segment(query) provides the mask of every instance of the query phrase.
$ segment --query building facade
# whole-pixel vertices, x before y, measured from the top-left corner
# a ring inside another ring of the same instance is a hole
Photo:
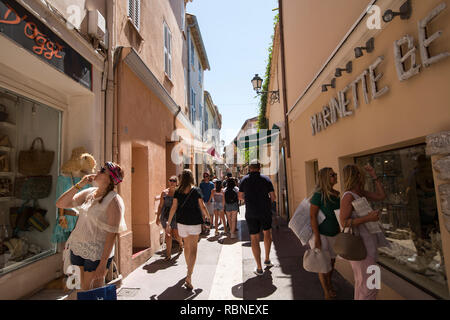
[[[446,82],[450,75],[450,46],[447,40],[450,33],[449,0],[414,1],[381,0],[377,1],[347,0],[345,6],[334,1],[280,1],[281,57],[285,64],[281,63],[284,97],[283,102],[290,138],[290,155],[287,159],[289,209],[292,214],[300,202],[314,190],[317,169],[331,167],[340,174],[337,189],[342,192],[342,170],[346,164],[371,164],[382,179],[387,195],[386,201],[370,204],[382,212],[381,223],[391,248],[379,248],[379,264],[381,268],[381,284],[380,299],[408,299],[449,298],[449,285],[450,265],[443,262],[450,260],[450,238],[445,203],[438,200],[445,195],[444,183],[435,167],[436,157],[430,150],[430,143],[450,129],[450,115],[448,111],[449,93]],[[353,281],[352,269],[346,260],[337,259],[337,270],[349,280]],[[404,17],[382,18],[388,8],[397,13],[401,6],[406,13]],[[278,122],[281,116],[269,110],[269,117]],[[373,185],[367,183],[366,188],[372,189]],[[411,10],[405,10],[409,3]]]
[[[224,162],[221,156],[221,147],[220,132],[222,125],[222,117],[217,106],[214,103],[210,93],[205,90],[204,93],[205,110],[204,123],[203,121],[204,129],[203,139],[209,147],[204,158],[205,163],[204,170],[208,170],[212,176],[223,177],[223,166]]]
[[[115,156],[126,171],[124,181],[120,187],[120,193],[124,199],[126,210],[126,222],[129,229],[120,235],[118,254],[121,274],[125,276],[146,261],[161,246],[164,230],[155,224],[160,192],[166,187],[170,176],[180,174],[183,168],[192,168],[193,154],[188,143],[186,148],[179,148],[183,139],[188,141],[195,137],[195,129],[190,120],[187,106],[185,70],[186,41],[187,37],[184,16],[186,4],[184,0],[174,1],[116,1],[115,21],[116,43],[115,73],[117,118],[113,143]],[[139,5],[139,10],[133,10],[132,5]],[[181,129],[184,134],[174,134]]]
[[[190,14],[186,14],[187,44],[187,81],[189,108],[189,116],[192,124],[195,128],[195,139],[202,143],[206,138],[205,134],[207,130],[205,126],[207,113],[204,98],[204,71],[210,69],[208,58],[197,19],[195,15]],[[197,183],[201,182],[203,171],[205,169],[204,158],[204,151],[202,146],[197,144],[194,148],[194,174]]]

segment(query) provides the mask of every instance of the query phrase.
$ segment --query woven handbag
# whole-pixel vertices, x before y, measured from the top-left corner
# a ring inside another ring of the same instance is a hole
[[[347,260],[352,261],[360,261],[365,259],[367,255],[367,252],[363,241],[361,237],[354,234],[352,224],[352,220],[350,220],[350,225],[348,234],[345,231],[347,224],[340,233],[336,236],[334,246],[333,248],[336,254]]]
[[[53,163],[54,157],[54,151],[46,151],[44,145],[43,139],[39,137],[34,139],[31,146],[29,150],[20,151],[18,160],[19,162],[18,170],[21,174],[29,176],[34,176],[47,175],[50,171]],[[41,150],[34,149],[36,141],[41,141]]]
[[[332,268],[331,265],[331,258],[328,252],[315,248],[313,249],[310,249],[305,251],[303,258],[303,268],[307,271],[317,273],[326,273],[330,272]]]
[[[31,177],[26,177],[16,178],[14,193],[15,197],[24,200],[28,200],[43,199],[49,197],[51,192],[53,176],[33,176]]]

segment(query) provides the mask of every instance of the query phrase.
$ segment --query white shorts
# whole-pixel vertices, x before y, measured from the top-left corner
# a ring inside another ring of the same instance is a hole
[[[202,230],[201,228],[201,224],[197,225],[186,225],[178,223],[177,225],[178,227],[178,233],[180,237],[185,238],[191,235],[198,235],[200,234]]]
[[[336,253],[335,253],[333,248],[335,241],[335,237],[326,236],[321,234],[320,235],[322,251],[327,251],[332,259],[336,259]],[[315,237],[314,233],[309,241],[309,244],[312,250],[315,248]]]

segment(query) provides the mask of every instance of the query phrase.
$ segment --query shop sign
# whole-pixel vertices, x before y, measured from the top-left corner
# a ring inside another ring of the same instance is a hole
[[[47,27],[24,8],[15,1],[7,0],[0,0],[0,33],[6,36],[54,67],[89,89],[92,90],[92,65]]]
[[[351,90],[354,109],[356,110],[360,104],[358,97],[358,87],[361,86],[362,91],[365,103],[369,105],[369,95],[367,77],[371,90],[371,99],[374,100],[379,98],[389,91],[389,86],[379,89],[378,82],[382,77],[384,73],[377,73],[376,68],[380,66],[384,60],[384,56],[379,56],[372,65],[361,74],[357,78],[338,93],[337,97],[332,97],[328,105],[323,107],[322,111],[311,116],[310,120],[313,136],[317,133],[324,130],[329,126],[337,122],[338,117],[341,118],[351,116],[354,110],[348,109],[350,102],[347,98],[347,94]],[[421,65],[416,63],[416,48],[414,44],[414,38],[410,35],[406,35],[400,39],[394,42],[394,57],[397,74],[400,81],[405,81],[420,73]],[[431,21],[435,18],[446,8],[446,4],[442,3],[431,11],[427,16],[418,23],[419,49],[423,65],[426,68],[450,56],[450,52],[446,52],[431,56],[428,49],[432,42],[442,36],[442,31],[438,31],[431,36],[427,36],[427,27]],[[410,61],[408,70],[405,70],[405,62]],[[403,54],[401,48],[406,45],[407,51]]]

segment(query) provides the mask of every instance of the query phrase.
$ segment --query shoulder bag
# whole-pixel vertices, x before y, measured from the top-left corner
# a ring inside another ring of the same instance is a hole
[[[367,255],[367,252],[363,241],[361,237],[355,234],[354,235],[352,224],[354,219],[350,219],[349,233],[344,232],[347,226],[346,224],[343,229],[335,238],[335,242],[333,248],[336,254],[347,260],[352,261],[360,261],[365,259]]]

